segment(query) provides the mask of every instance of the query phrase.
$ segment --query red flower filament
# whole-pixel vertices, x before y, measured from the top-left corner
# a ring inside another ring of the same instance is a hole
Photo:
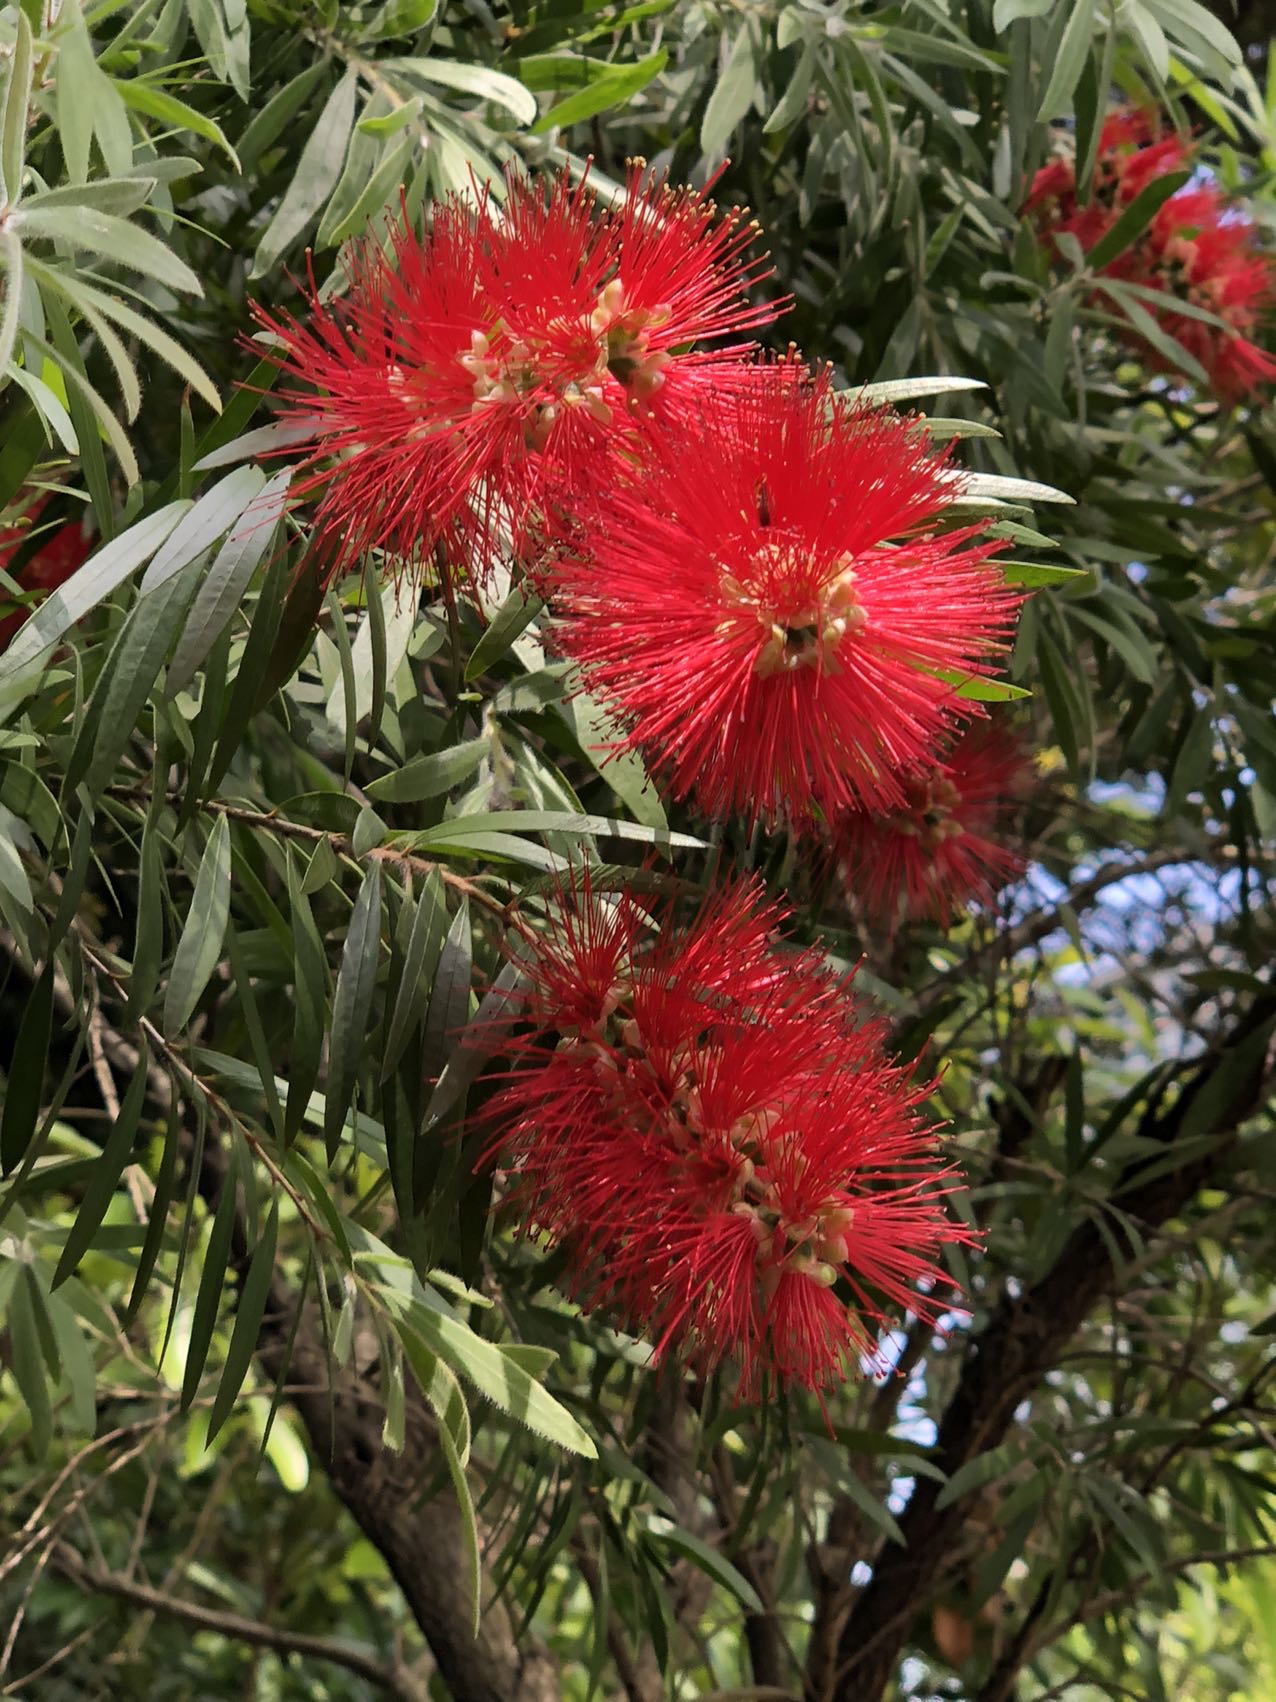
[[[1218,324],[1143,299],[1142,304],[1197,362],[1222,400],[1236,400],[1276,379],[1276,361],[1249,339],[1276,298],[1272,258],[1260,248],[1255,223],[1232,209],[1216,184],[1183,185],[1160,206],[1134,242],[1100,269],[1102,274],[1213,314]],[[1074,162],[1060,158],[1041,169],[1034,180],[1027,205],[1053,232],[1070,232],[1089,253],[1149,182],[1192,165],[1194,148],[1176,135],[1164,133],[1156,116],[1124,111],[1108,118],[1101,134],[1090,201],[1078,200]],[[1171,370],[1171,363],[1130,325],[1124,335],[1141,348],[1153,369]]]
[[[68,521],[49,534],[14,575],[9,564],[41,515],[48,501],[48,494],[40,493],[23,514],[23,525],[0,530],[0,563],[18,582],[25,594],[52,592],[73,575],[88,557],[93,545],[79,520]],[[25,621],[30,610],[26,607],[20,607],[0,619],[0,652],[6,648]],[[10,601],[0,588],[0,605]]]
[[[996,726],[982,725],[967,731],[946,754],[942,762],[906,777],[902,807],[879,816],[858,810],[847,811],[831,825],[831,841],[839,873],[849,895],[858,899],[872,918],[893,927],[900,918],[931,919],[947,925],[954,913],[972,901],[986,902],[1023,867],[1023,859],[1003,842],[1007,809],[1028,780],[1029,771],[1019,747]]]
[[[786,956],[764,941],[779,912],[757,908],[752,889],[735,884],[716,897],[688,930],[664,920],[658,934],[633,898],[608,906],[587,890],[567,897],[559,924],[532,944],[522,1032],[511,1026],[502,1049],[513,1070],[490,1104],[500,1131],[488,1157],[505,1154],[511,1202],[527,1227],[568,1251],[573,1292],[654,1340],[657,1356],[672,1355],[706,1370],[734,1358],[746,1400],[771,1380],[821,1390],[874,1350],[874,1325],[894,1306],[936,1318],[942,1304],[915,1284],[946,1282],[934,1259],[944,1242],[971,1239],[943,1208],[952,1175],[938,1160],[917,1108],[926,1095],[883,1058],[877,1029],[859,1024],[843,988],[811,954]]]
[[[601,211],[586,186],[510,177],[501,210],[485,190],[476,206],[458,195],[436,205],[423,238],[403,222],[393,232],[389,253],[369,241],[356,252],[350,295],[329,305],[312,298],[307,322],[253,310],[278,343],[282,367],[303,386],[281,391],[284,408],[307,435],[297,492],[318,497],[315,555],[328,571],[355,566],[368,551],[381,550],[395,563],[419,564],[441,551],[449,564],[479,575],[501,549],[523,553],[581,490],[605,486],[618,464],[640,451],[646,415],[693,405],[700,392],[726,380],[744,347],[692,348],[706,339],[738,337],[776,317],[777,304],[750,305],[747,292],[769,272],[765,262],[747,257],[754,230],[736,211],[719,220],[713,203],[697,192],[644,184],[641,164],[632,166],[623,206]]]
[[[926,758],[971,707],[955,693],[951,678],[988,673],[1018,604],[990,559],[998,546],[975,541],[972,529],[934,532],[962,485],[913,424],[890,412],[835,397],[825,376],[808,380],[789,363],[755,369],[753,384],[724,396],[697,428],[664,432],[625,487],[587,509],[582,530],[588,546],[561,556],[550,579],[558,642],[623,727],[623,744],[639,750],[679,799],[691,798],[704,814],[801,819],[850,807],[891,808],[903,802],[902,774]]]

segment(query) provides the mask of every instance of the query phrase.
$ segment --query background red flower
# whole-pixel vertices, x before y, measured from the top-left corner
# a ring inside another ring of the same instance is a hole
[[[979,724],[964,732],[938,762],[905,778],[903,804],[890,812],[846,811],[830,824],[830,840],[838,873],[849,896],[862,906],[872,921],[894,927],[901,919],[932,919],[947,925],[953,913],[972,901],[986,901],[1024,866],[1022,857],[1006,840],[1008,814],[1030,780],[1031,769],[1019,744],[996,724]]]
[[[69,521],[46,534],[15,575],[10,567],[11,562],[40,519],[48,503],[47,492],[35,498],[23,517],[23,523],[0,531],[0,566],[16,578],[25,596],[25,602],[0,618],[0,652],[6,648],[27,618],[36,599],[29,594],[40,592],[47,594],[65,582],[86,560],[92,548],[92,541],[79,520]],[[13,601],[0,589],[0,611]]]
[[[1101,268],[1101,273],[1212,314],[1218,324],[1143,300],[1158,323],[1196,359],[1221,401],[1236,401],[1276,378],[1276,361],[1251,339],[1276,297],[1272,256],[1262,248],[1257,225],[1234,209],[1215,182],[1186,184],[1168,197],[1135,240]],[[1090,198],[1078,199],[1075,161],[1059,157],[1037,172],[1026,206],[1052,234],[1070,233],[1087,253],[1106,235],[1140,192],[1156,178],[1192,167],[1194,145],[1164,127],[1156,114],[1125,111],[1110,116],[1102,129]],[[1156,370],[1173,370],[1172,362],[1130,323],[1125,332]]]

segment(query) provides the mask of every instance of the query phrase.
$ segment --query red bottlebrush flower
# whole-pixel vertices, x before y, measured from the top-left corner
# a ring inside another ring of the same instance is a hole
[[[1231,208],[1216,185],[1183,186],[1162,204],[1143,233],[1123,252],[1102,268],[1102,274],[1213,313],[1222,324],[1214,324],[1144,301],[1159,323],[1198,361],[1221,400],[1235,401],[1276,379],[1276,360],[1249,339],[1276,298],[1272,257],[1260,249],[1256,224]],[[1125,110],[1108,118],[1101,133],[1091,198],[1084,203],[1078,201],[1074,161],[1059,157],[1036,174],[1026,207],[1054,232],[1070,232],[1087,253],[1105,236],[1128,205],[1154,179],[1192,166],[1193,144],[1163,129],[1156,116]],[[1169,370],[1168,361],[1130,326],[1127,335],[1156,370]]]
[[[55,530],[28,558],[16,577],[24,593],[52,592],[72,576],[88,557],[92,546],[80,521],[70,521]],[[48,495],[43,493],[37,496],[23,516],[24,524],[0,530],[0,566],[6,569],[47,505]],[[30,599],[0,621],[0,651],[4,650],[27,618],[30,608]],[[0,605],[10,601],[0,589]]]
[[[574,1293],[652,1338],[656,1349],[707,1370],[734,1358],[745,1399],[772,1381],[822,1390],[873,1350],[873,1324],[899,1305],[935,1318],[942,1304],[915,1284],[945,1282],[934,1260],[944,1243],[972,1239],[944,1210],[952,1173],[937,1161],[918,1109],[926,1094],[884,1059],[877,1027],[860,1023],[843,987],[812,954],[786,954],[765,939],[780,916],[746,885],[730,885],[686,928],[663,915],[658,930],[630,896],[609,905],[585,888],[567,895],[553,929],[528,941],[527,992],[500,1050],[513,1067],[487,1108],[500,1131],[487,1156],[506,1155],[510,1201],[526,1226],[566,1250]]]
[[[318,496],[315,555],[327,572],[353,566],[371,549],[412,566],[441,549],[448,565],[478,575],[504,544],[518,553],[555,521],[560,505],[583,489],[604,488],[640,446],[645,415],[696,409],[700,397],[724,381],[744,347],[693,348],[708,338],[739,337],[775,318],[779,304],[751,305],[747,293],[769,270],[746,254],[754,230],[736,210],[719,220],[713,203],[699,192],[644,182],[644,167],[633,165],[622,206],[600,210],[585,184],[510,177],[500,210],[485,190],[476,206],[458,195],[435,206],[424,238],[401,222],[387,251],[368,241],[356,253],[350,295],[325,305],[313,293],[307,322],[254,309],[256,319],[277,339],[284,371],[304,386],[280,392],[287,413],[305,434],[298,494]]]
[[[972,527],[940,535],[932,529],[961,491],[961,481],[910,420],[833,395],[828,376],[808,377],[786,364],[755,369],[752,385],[727,393],[695,427],[664,432],[626,484],[586,510],[582,530],[589,552],[562,553],[549,580],[558,642],[622,725],[625,745],[639,750],[674,793],[713,817],[739,811],[767,819],[903,803],[901,774],[921,763],[970,707],[942,675],[987,674],[1018,606],[990,559],[999,546],[976,541]]]
[[[947,926],[953,913],[972,901],[986,902],[1023,867],[1023,859],[1002,842],[1000,835],[1006,811],[1027,781],[1029,771],[1020,748],[998,726],[985,724],[964,733],[939,763],[906,777],[902,807],[878,816],[858,809],[846,812],[831,824],[830,839],[839,874],[849,894],[857,898],[871,916],[893,927],[901,915],[911,919],[933,919]]]
[[[1187,169],[1192,163],[1194,145],[1173,131],[1165,131],[1157,115],[1134,109],[1122,109],[1108,116],[1100,132],[1089,203],[1078,203],[1075,161],[1071,156],[1057,156],[1036,173],[1026,203],[1026,210],[1048,216],[1059,227],[1071,229],[1087,249],[1110,227],[1116,213],[1125,209],[1154,179]]]
[[[1256,329],[1276,297],[1272,257],[1257,247],[1257,228],[1252,221],[1230,210],[1215,187],[1182,190],[1163,205],[1153,220],[1137,283],[1182,299],[1217,316],[1227,329],[1171,311],[1157,315],[1163,325],[1199,361],[1222,400],[1235,401],[1276,379],[1276,361],[1244,334]]]

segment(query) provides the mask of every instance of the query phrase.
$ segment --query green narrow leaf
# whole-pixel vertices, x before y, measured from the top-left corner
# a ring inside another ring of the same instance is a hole
[[[178,129],[187,131],[213,143],[225,152],[237,173],[242,169],[240,160],[220,127],[213,119],[191,107],[165,89],[136,77],[110,79],[124,105],[137,112]]]
[[[541,116],[531,127],[530,134],[539,135],[579,123],[611,108],[625,105],[663,71],[668,59],[668,49],[662,49],[627,66],[620,66],[570,95]]]
[[[441,1412],[436,1434],[445,1456],[461,1516],[466,1559],[466,1569],[470,1606],[470,1635],[477,1638],[480,1625],[482,1594],[482,1575],[476,1516],[465,1468],[465,1462],[450,1425]],[[404,1352],[423,1391],[438,1412],[432,1395],[442,1363],[423,1349],[410,1330],[403,1330],[401,1338]]]
[[[1114,302],[1122,314],[1171,367],[1208,392],[1210,383],[1208,376],[1198,360],[1148,309],[1133,292],[1137,286],[1127,286],[1120,281],[1100,276],[1096,281],[1097,288]],[[1169,297],[1170,310],[1177,310],[1178,304],[1173,297]]]
[[[144,1241],[139,1254],[132,1287],[124,1318],[125,1328],[129,1327],[137,1316],[146,1294],[167,1226],[168,1213],[173,1199],[178,1156],[182,1141],[182,1131],[179,1119],[171,1118],[166,1128],[162,1155]]]
[[[387,61],[386,68],[411,81],[448,87],[504,107],[521,125],[533,125],[537,115],[535,97],[518,79],[483,65],[436,58],[409,57]]]
[[[472,969],[472,950],[468,899],[463,899],[445,939],[431,992],[421,1051],[421,1077],[423,1085],[433,1091],[442,1075],[452,1048],[456,1031],[462,1027],[468,1015]]]
[[[67,1404],[71,1421],[81,1434],[91,1437],[97,1428],[96,1393],[96,1369],[93,1355],[76,1314],[61,1296],[50,1295],[47,1302],[48,1316],[54,1335],[68,1399]]]
[[[1097,272],[1121,255],[1144,231],[1163,204],[1191,179],[1191,171],[1180,171],[1157,178],[1145,186],[1104,235],[1087,253],[1087,265]]]
[[[50,955],[62,941],[74,920],[87,875],[93,844],[93,818],[90,811],[83,809],[75,826],[68,869],[64,875],[56,913],[49,932],[48,949]]]
[[[252,577],[271,544],[286,501],[291,474],[288,470],[280,472],[258,491],[240,515],[202,579],[166,676],[166,693],[171,699],[189,683],[236,612]]]
[[[385,0],[384,4],[368,19],[361,35],[363,42],[416,34],[434,19],[439,0]]]
[[[395,1453],[402,1453],[406,1438],[406,1391],[402,1355],[395,1344],[387,1338],[378,1320],[377,1334],[381,1347],[379,1359],[384,1407],[384,1417],[382,1435],[384,1446]]]
[[[109,654],[89,704],[64,777],[64,797],[69,797],[82,782],[93,800],[116,778],[120,761],[194,593],[199,564],[194,562],[152,594],[140,596],[127,618]]]
[[[995,1480],[1011,1469],[1020,1456],[1020,1451],[1015,1445],[1008,1443],[978,1455],[967,1461],[951,1475],[936,1499],[936,1507],[939,1511],[963,1497],[971,1491]]]
[[[233,925],[226,931],[227,953],[231,979],[241,1003],[244,1025],[247,1030],[268,1113],[277,1138],[282,1145],[284,1138],[284,1113],[280,1102],[268,1046],[250,974]]]
[[[8,367],[14,351],[21,315],[21,302],[24,271],[24,258],[22,246],[15,233],[6,228],[0,235],[0,260],[3,264],[4,282],[4,300],[0,320],[0,370]]]
[[[285,1139],[291,1143],[300,1129],[319,1073],[323,1042],[327,976],[326,958],[309,902],[297,875],[294,859],[289,857],[287,874],[293,939],[294,973],[294,1017],[285,1118]]]
[[[464,679],[471,682],[481,677],[495,663],[506,655],[514,643],[545,606],[543,600],[516,586],[511,591],[480,638],[466,665]]]
[[[465,1034],[456,1036],[443,1069],[434,1088],[424,1114],[422,1128],[426,1134],[446,1118],[481,1072],[499,1044],[501,1031],[496,1019],[511,1012],[513,997],[523,983],[523,972],[517,962],[506,962],[492,982]]]
[[[35,1134],[43,1091],[45,1070],[52,1030],[54,987],[54,962],[49,958],[26,1004],[18,1031],[0,1119],[0,1172],[7,1176],[21,1163]]]
[[[997,564],[1002,572],[1006,583],[1019,585],[1028,588],[1036,588],[1057,584],[1063,584],[1074,579],[1088,577],[1087,570],[1057,566],[1016,561],[998,558]]]
[[[171,290],[200,297],[204,291],[196,274],[167,246],[136,223],[90,206],[67,207],[25,205],[11,215],[11,224],[28,242],[34,239],[55,240],[74,250],[89,251],[105,260],[151,277]]]
[[[418,757],[365,787],[369,797],[381,802],[416,802],[442,795],[470,777],[491,753],[490,740],[481,737]]]
[[[265,475],[256,467],[239,467],[215,483],[199,497],[155,554],[142,579],[142,593],[153,593],[190,563],[210,550],[244,514],[265,485]]]
[[[595,1444],[569,1412],[534,1379],[492,1344],[483,1339],[458,1320],[416,1304],[410,1308],[410,1327],[420,1334],[427,1346],[501,1409],[553,1443],[587,1458],[596,1458]]]
[[[418,146],[417,135],[408,134],[399,138],[385,153],[360,193],[344,216],[334,222],[326,234],[328,244],[337,245],[362,232],[372,218],[387,204],[397,200],[397,192]]]
[[[163,900],[166,888],[157,827],[149,819],[144,828],[140,857],[138,901],[133,955],[126,1017],[132,1021],[150,1009],[158,983],[164,943]]]
[[[83,472],[101,539],[109,546],[115,534],[115,516],[101,435],[101,418],[92,400],[96,394],[88,383],[79,349],[64,305],[56,295],[48,294],[42,301],[52,334],[54,358],[66,381],[67,403],[79,450]],[[130,466],[127,461],[121,463],[130,486],[138,481],[135,458]],[[56,592],[36,611],[36,624],[60,595]],[[18,645],[27,635],[28,627],[24,627],[17,640]],[[0,657],[0,673],[10,657]],[[126,454],[131,458],[133,453],[125,444]]]
[[[957,376],[937,376],[877,382],[858,387],[846,393],[854,399],[874,403],[891,404],[959,392],[967,392],[987,388],[983,381]]]
[[[231,1338],[221,1377],[208,1422],[206,1446],[210,1444],[231,1413],[256,1349],[273,1276],[278,1233],[279,1205],[275,1198],[262,1235],[255,1248],[240,1291]]]
[[[332,624],[332,634],[339,660],[343,707],[342,724],[344,731],[344,755],[343,778],[347,786],[350,779],[357,742],[358,694],[351,643],[342,606],[334,591],[329,591],[326,600]]]
[[[763,1612],[763,1605],[753,1585],[719,1552],[663,1515],[649,1513],[644,1520],[645,1535],[653,1545],[688,1560],[752,1612]]]
[[[262,676],[278,635],[287,569],[287,552],[280,548],[270,561],[261,588],[243,652],[221,725],[207,783],[210,790],[218,785],[234,757],[244,733],[255,712]]]
[[[370,588],[366,603],[366,630],[368,643],[372,693],[367,739],[369,748],[374,747],[380,735],[389,680],[389,654],[384,601],[380,588],[374,584]]]
[[[319,213],[338,181],[354,119],[359,85],[357,71],[348,69],[329,97],[301,153],[295,175],[258,244],[249,275],[251,281],[270,273],[289,247],[304,233]]]
[[[241,168],[246,173],[251,172],[261,155],[284,131],[322,78],[330,62],[320,57],[281,88],[253,118],[241,136],[236,148]]]
[[[93,101],[91,97],[99,72],[79,4],[69,7],[69,26],[61,35],[55,67],[55,112],[57,128],[67,171],[73,183],[83,183],[87,177],[93,129]]]
[[[1038,109],[1038,122],[1045,122],[1063,115],[1069,106],[1091,47],[1094,30],[1094,0],[1073,0],[1073,4],[1056,53],[1049,82]]]
[[[442,948],[446,917],[442,882],[436,871],[429,871],[416,904],[403,907],[411,919],[406,941],[400,955],[397,942],[392,981],[395,990],[383,1048],[381,1080],[386,1081],[394,1071],[424,1010],[427,993]]]
[[[26,198],[25,204],[32,207],[88,205],[119,216],[126,217],[141,208],[149,199],[157,185],[158,178],[136,175],[117,178],[104,178],[82,184],[63,184],[33,193]]]
[[[230,831],[227,817],[218,815],[201,858],[189,910],[176,951],[165,996],[163,1026],[166,1033],[176,1033],[186,1026],[219,960],[229,916],[231,881]]]
[[[615,748],[620,735],[601,704],[582,691],[558,706],[572,730],[583,754],[639,824],[658,831],[667,830],[667,818],[659,796],[636,752]]]
[[[141,563],[149,559],[167,538],[190,505],[178,501],[135,523],[125,533],[95,553],[69,580],[51,594],[27,621],[0,658],[0,681],[20,672],[31,665],[73,625],[110,595]]]
[[[15,210],[21,199],[33,63],[33,42],[31,24],[19,8],[6,88],[0,146],[0,171],[3,177],[3,191],[8,208]]]
[[[51,1285],[56,1288],[74,1271],[80,1260],[89,1249],[105,1215],[133,1149],[147,1086],[149,1058],[143,1049],[99,1159],[95,1162],[73,1223],[56,1265]]]
[[[325,1094],[324,1137],[330,1164],[338,1151],[346,1114],[352,1099],[367,1033],[379,961],[381,913],[381,876],[379,863],[373,862],[366,872],[348,927],[333,1004],[332,1024]]]
[[[742,19],[704,112],[700,135],[701,152],[708,158],[717,159],[724,155],[731,137],[752,106],[757,82],[757,70],[754,35],[748,16]]]
[[[28,257],[28,268],[44,289],[56,291],[73,309],[89,317],[101,336],[103,319],[112,321],[155,352],[216,411],[221,411],[221,398],[211,377],[190,352],[153,320],[131,307],[119,297],[97,287],[85,278],[69,272],[62,266]],[[189,490],[180,490],[178,495],[189,496]]]
[[[1183,812],[1190,793],[1202,787],[1209,772],[1214,742],[1213,722],[1208,709],[1197,709],[1175,759],[1161,812],[1164,820],[1172,820]]]
[[[235,1218],[240,1166],[237,1147],[235,1156],[225,1176],[208,1238],[192,1319],[179,1406],[183,1412],[188,1410],[199,1389],[225,1287]]]
[[[260,710],[293,675],[313,646],[323,595],[321,577],[311,568],[296,575],[276,617],[273,643],[259,678],[254,700],[254,710]]]
[[[1108,619],[1081,605],[1069,605],[1069,615],[1096,633],[1126,664],[1134,678],[1146,685],[1154,684],[1158,675],[1158,658],[1155,650],[1144,634],[1132,625]]]
[[[21,1269],[10,1304],[8,1315],[11,1369],[29,1414],[31,1425],[31,1448],[37,1458],[42,1460],[47,1450],[52,1430],[52,1410],[38,1328],[36,1307],[43,1304],[34,1271],[27,1265]]]

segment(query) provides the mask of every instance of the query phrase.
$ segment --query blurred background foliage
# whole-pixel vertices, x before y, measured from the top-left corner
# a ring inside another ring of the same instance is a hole
[[[1127,335],[1139,299],[1047,254],[1022,205],[1034,172],[1062,145],[1088,174],[1113,101],[1153,105],[1200,140],[1199,166],[1270,232],[1276,108],[1265,7],[1209,11],[1195,0],[907,0],[875,6],[813,0],[290,3],[266,0],[28,0],[0,8],[5,89],[0,131],[0,502],[27,531],[0,567],[0,596],[26,612],[42,546],[73,526],[88,563],[36,611],[0,657],[0,1480],[0,1695],[528,1698],[1154,1698],[1262,1702],[1276,1691],[1271,1433],[1276,1280],[1270,1111],[1276,819],[1276,435],[1268,408],[1224,406],[1194,379],[1169,329],[1146,360]],[[340,290],[346,241],[511,167],[585,167],[605,197],[637,154],[668,173],[750,206],[793,307],[777,328],[851,385],[928,378],[913,393],[995,503],[1032,593],[998,704],[1037,755],[1016,825],[1028,873],[975,917],[891,934],[847,905],[781,840],[714,841],[695,820],[669,819],[634,759],[600,766],[598,713],[544,649],[520,599],[453,619],[408,588],[351,579],[320,599],[291,574],[306,538],[269,430],[270,363],[249,347],[248,300],[297,307],[301,275]],[[483,1091],[452,1041],[496,976],[508,902],[535,918],[559,858],[711,881],[724,853],[795,893],[797,932],[822,940],[886,1009],[901,1056],[927,1055],[985,1247],[951,1262],[971,1305],[942,1337],[906,1324],[885,1345],[898,1370],[832,1400],[735,1409],[725,1384],[654,1378],[645,1351],[557,1295],[553,1264],[491,1224],[461,1114]],[[1024,479],[1073,499],[1030,510]]]

